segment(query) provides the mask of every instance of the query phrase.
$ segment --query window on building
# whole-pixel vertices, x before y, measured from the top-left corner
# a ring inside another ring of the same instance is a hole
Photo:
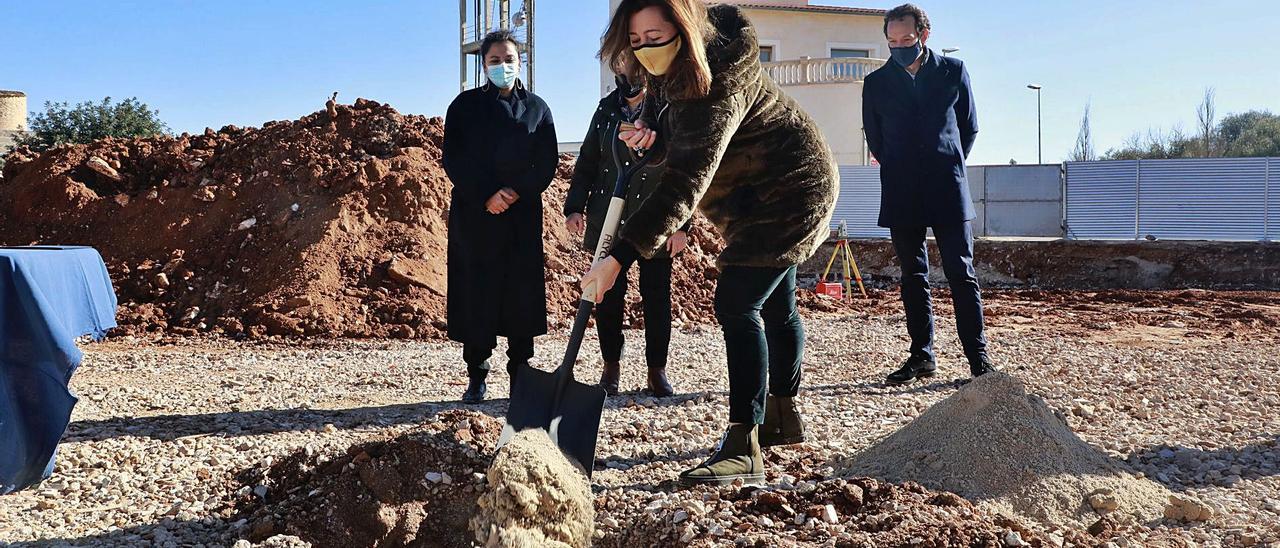
[[[831,51],[831,58],[870,58],[870,51],[865,49],[837,49],[833,48]]]
[[[837,59],[848,58],[870,58],[870,50],[863,49],[831,48],[830,52],[831,58]],[[838,65],[832,69],[836,77],[853,77],[855,78],[859,76],[861,67],[850,65]]]
[[[774,61],[774,46],[760,46],[759,50],[761,62],[770,62]]]

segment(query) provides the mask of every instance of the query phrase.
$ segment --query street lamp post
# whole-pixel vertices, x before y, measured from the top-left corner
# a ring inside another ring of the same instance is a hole
[[[1041,94],[1042,86],[1038,84],[1029,84],[1027,87],[1037,92],[1037,140],[1038,150],[1037,163],[1042,165],[1042,133],[1041,100]]]
[[[956,52],[959,51],[959,48],[944,48],[941,50],[944,56],[946,56]]]

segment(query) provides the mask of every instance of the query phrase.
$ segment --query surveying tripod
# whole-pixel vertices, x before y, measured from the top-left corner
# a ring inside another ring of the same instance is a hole
[[[867,297],[861,274],[853,257],[848,239],[847,226],[845,221],[841,221],[838,226],[835,247],[819,282],[819,288],[825,285],[828,276],[837,258],[841,258],[843,263],[842,292],[842,298],[853,295],[850,283],[851,278],[855,280],[863,297]]]

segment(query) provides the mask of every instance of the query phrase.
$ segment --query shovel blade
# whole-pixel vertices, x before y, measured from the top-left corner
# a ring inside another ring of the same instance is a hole
[[[564,374],[543,371],[521,364],[516,374],[516,380],[512,388],[506,422],[498,443],[500,449],[518,432],[532,428],[544,429],[565,454],[579,465],[589,477],[592,472],[598,432],[606,396],[604,389],[579,382]]]

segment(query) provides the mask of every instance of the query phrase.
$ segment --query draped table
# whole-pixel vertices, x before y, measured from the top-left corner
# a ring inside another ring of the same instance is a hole
[[[32,486],[51,475],[57,446],[69,423],[72,410],[78,399],[67,387],[83,356],[75,341],[86,334],[98,340],[115,325],[116,298],[105,264],[94,248],[70,246],[33,246],[29,247],[0,247],[0,495]]]

